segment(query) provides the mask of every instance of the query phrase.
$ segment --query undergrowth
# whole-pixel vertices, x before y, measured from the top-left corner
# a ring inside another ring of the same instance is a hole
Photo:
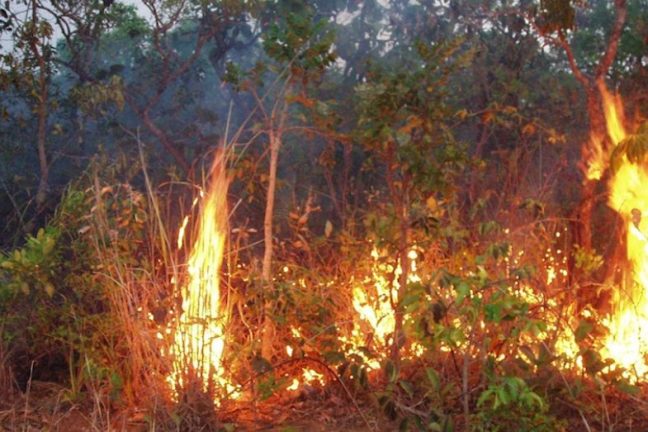
[[[185,251],[172,244],[177,233],[163,222],[181,218],[170,213],[168,199],[146,180],[138,189],[132,176],[106,175],[99,163],[69,187],[50,222],[0,259],[0,382],[4,398],[17,391],[25,392],[34,381],[54,381],[64,386],[63,403],[89,407],[97,431],[111,423],[111,412],[145,409],[144,423],[152,430],[218,430],[234,428],[238,404],[279,404],[292,381],[308,368],[322,373],[325,384],[311,384],[329,396],[347,401],[366,429],[507,431],[555,431],[615,425],[607,402],[598,396],[598,408],[582,406],[581,397],[614,390],[621,399],[643,391],[606,368],[607,363],[596,355],[596,326],[575,322],[563,279],[547,279],[547,254],[518,252],[557,250],[556,233],[565,229],[561,223],[547,222],[520,210],[520,222],[515,230],[504,230],[497,221],[466,224],[458,219],[449,203],[435,228],[412,232],[417,253],[415,277],[405,287],[399,305],[375,291],[377,274],[393,287],[399,258],[368,224],[361,234],[344,231],[318,234],[306,221],[286,225],[302,243],[279,247],[274,288],[269,294],[259,282],[259,272],[246,230],[233,228],[223,272],[224,298],[229,318],[223,367],[236,393],[215,384],[206,391],[200,382],[184,377],[184,387],[176,393],[168,383],[172,359],[169,354],[173,324],[181,310],[175,281],[183,279]],[[399,357],[389,352],[395,341],[393,332],[381,339],[356,315],[352,290],[363,288],[369,303],[387,302],[404,314],[403,334],[398,335]],[[272,358],[260,357],[260,315],[269,313],[276,326]],[[585,358],[585,369],[575,369],[575,359],[555,349],[555,343],[573,327],[578,345],[574,354]],[[360,341],[351,337],[354,327],[364,336]],[[191,192],[181,202],[190,202]]]

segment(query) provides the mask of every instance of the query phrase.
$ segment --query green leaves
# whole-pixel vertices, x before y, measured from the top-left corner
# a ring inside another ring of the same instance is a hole
[[[485,407],[486,404],[490,403],[490,409],[495,410],[504,409],[512,405],[526,412],[531,412],[535,410],[543,411],[547,408],[546,404],[541,397],[530,389],[525,381],[520,378],[512,376],[499,378],[496,383],[490,384],[488,388],[479,396],[477,403],[477,407]]]
[[[20,292],[28,296],[33,289],[42,290],[49,298],[55,294],[55,287],[53,283],[59,264],[59,256],[56,246],[59,235],[59,231],[51,227],[40,229],[35,237],[28,236],[25,246],[10,253],[0,260],[0,271],[9,277],[8,286],[16,292]]]
[[[595,250],[589,250],[579,246],[580,245],[574,245],[574,253],[575,264],[576,268],[580,269],[584,274],[589,275],[595,272],[603,265],[604,261],[601,255],[597,254]]]
[[[88,115],[99,116],[103,116],[107,114],[110,106],[116,107],[120,112],[125,106],[124,88],[123,81],[116,71],[119,69],[118,65],[113,65],[110,72],[105,72],[105,77],[109,77],[103,82],[81,84],[71,91],[71,96],[77,103],[81,110]]]
[[[306,9],[298,13],[289,13],[283,22],[271,25],[266,33],[263,44],[267,54],[277,62],[290,64],[292,74],[307,77],[312,70],[321,72],[335,60],[335,55],[332,49],[334,34],[326,28],[325,20],[314,21],[312,13]]]
[[[462,62],[454,56],[462,40],[432,45],[417,44],[418,59],[404,59],[395,71],[374,66],[369,80],[356,86],[359,114],[356,135],[365,148],[375,152],[390,170],[401,176],[411,176],[416,189],[426,194],[447,190],[452,181],[452,174],[459,170],[465,159],[464,151],[455,141],[451,130],[446,124],[452,120],[454,113],[446,104],[446,77],[462,67]]]
[[[644,122],[639,128],[636,133],[628,136],[615,147],[610,157],[610,166],[613,173],[616,173],[622,165],[625,158],[631,163],[636,164],[640,164],[646,161],[646,157],[648,154],[648,122]]]

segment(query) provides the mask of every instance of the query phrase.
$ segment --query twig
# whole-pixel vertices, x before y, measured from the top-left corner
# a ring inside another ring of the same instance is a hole
[[[561,369],[557,368],[558,372],[567,389],[570,396],[570,397],[574,398],[575,397],[571,388],[571,387],[567,381]],[[575,406],[574,407],[578,412],[584,425],[587,432],[592,432],[592,431],[581,409]],[[544,341],[542,343],[544,347],[548,350],[549,350],[549,348]]]
[[[370,431],[377,431],[377,429],[373,427],[366,417],[355,399],[348,388],[335,371],[322,361],[312,357],[303,356],[305,357],[293,358],[285,360],[273,365],[271,369],[258,373],[242,384],[241,387],[245,387],[252,382],[265,375],[276,370],[278,368],[295,363],[299,363],[304,361],[314,363],[325,369],[329,375],[333,377],[337,383],[341,386],[352,403],[365,424]],[[234,389],[230,394],[234,392]]]
[[[23,416],[23,428],[27,429],[24,430],[28,430],[25,425],[27,424],[27,417],[29,402],[30,391],[32,382],[34,363],[36,362],[32,361],[30,367],[30,373],[29,378],[27,383],[26,394],[24,411]]]

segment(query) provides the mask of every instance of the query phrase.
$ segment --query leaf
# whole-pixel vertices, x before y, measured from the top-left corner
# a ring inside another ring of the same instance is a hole
[[[615,387],[623,393],[636,396],[640,393],[640,389],[638,386],[627,383],[629,382],[622,381],[615,384]]]
[[[582,341],[589,335],[592,330],[594,326],[592,322],[588,320],[581,320],[579,323],[577,328],[574,333],[575,340],[577,343]]]
[[[416,293],[412,293],[405,296],[401,301],[399,306],[404,310],[407,312],[411,312],[412,309],[416,309],[416,307],[407,308],[412,305],[416,306],[420,300],[420,295]]]
[[[494,394],[494,389],[492,386],[480,394],[477,402],[477,406],[480,407],[490,399]]]
[[[53,296],[55,292],[55,288],[52,283],[48,282],[46,284],[45,282],[44,288],[46,293],[50,298],[53,297]]]
[[[328,364],[335,364],[344,362],[346,358],[345,357],[344,353],[343,353],[339,351],[327,351],[323,353],[324,360],[325,359]]]
[[[506,406],[507,404],[508,406],[511,401],[511,397],[503,386],[498,386],[495,391],[496,395],[496,400],[500,402],[500,404]]]
[[[443,430],[441,425],[437,422],[433,422],[428,425],[428,429],[431,431],[436,432],[442,432]]]
[[[252,367],[256,373],[264,373],[269,371],[273,369],[272,365],[269,361],[264,358],[260,356],[256,356],[256,357],[252,359]]]
[[[29,295],[30,291],[30,286],[26,282],[22,281],[19,286],[21,291],[26,295]]]
[[[439,376],[438,375],[436,371],[432,368],[426,368],[425,372],[428,380],[432,386],[434,390],[438,390],[440,386]]]
[[[457,303],[461,303],[470,293],[470,287],[465,281],[461,280],[455,287],[455,288],[457,292],[457,297],[456,301]]]
[[[414,393],[414,389],[412,384],[408,381],[400,380],[398,384],[408,395],[408,396],[413,397]]]
[[[395,382],[397,378],[398,374],[398,372],[396,368],[392,362],[388,360],[385,366],[385,375],[389,382]]]
[[[333,224],[329,221],[331,220],[326,220],[325,224],[325,228],[324,231],[325,237],[329,238],[333,231]]]
[[[533,135],[536,131],[537,130],[535,125],[532,123],[527,123],[522,129],[522,134],[528,136]]]

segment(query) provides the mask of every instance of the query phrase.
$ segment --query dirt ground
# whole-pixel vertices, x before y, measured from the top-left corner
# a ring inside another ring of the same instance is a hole
[[[20,431],[24,432],[41,431],[79,432],[94,431],[116,431],[135,432],[176,430],[183,431],[202,430],[290,432],[307,432],[342,431],[355,432],[393,430],[394,425],[387,425],[371,416],[368,409],[362,408],[334,394],[312,389],[296,394],[273,398],[261,404],[237,403],[217,409],[218,427],[211,429],[203,425],[174,427],[168,423],[162,425],[149,411],[131,408],[109,409],[83,395],[75,402],[69,401],[69,392],[57,384],[33,381],[28,393],[14,393],[0,400],[0,431]],[[183,420],[178,416],[175,421]],[[196,413],[187,413],[190,417]]]

